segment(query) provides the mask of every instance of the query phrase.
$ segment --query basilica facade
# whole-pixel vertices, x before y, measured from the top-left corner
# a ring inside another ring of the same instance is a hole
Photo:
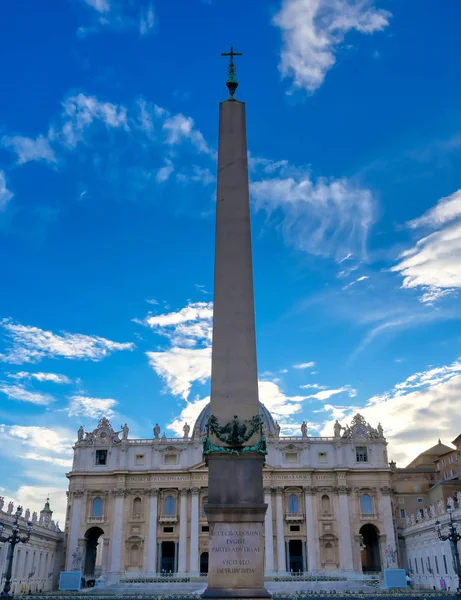
[[[66,521],[66,571],[81,571],[86,579],[102,578],[109,583],[170,573],[192,578],[207,573],[209,528],[206,517],[208,474],[202,453],[202,442],[209,413],[209,404],[202,412],[193,428],[185,426],[183,438],[167,438],[156,425],[152,439],[131,439],[127,424],[117,433],[104,417],[93,432],[85,432],[80,428],[75,446],[72,470],[68,473],[69,485]],[[332,437],[309,437],[304,424],[300,436],[286,437],[280,435],[280,429],[266,408],[260,403],[260,413],[263,418],[268,450],[263,474],[265,501],[268,505],[265,521],[265,576],[280,576],[292,572],[344,571],[350,573],[377,573],[397,564],[396,537],[394,528],[391,471],[388,465],[387,444],[380,426],[372,428],[359,414],[344,428],[337,421]]]

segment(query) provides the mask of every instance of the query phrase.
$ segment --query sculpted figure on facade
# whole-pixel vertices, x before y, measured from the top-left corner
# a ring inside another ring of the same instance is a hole
[[[37,522],[38,518],[37,512],[34,511],[32,514],[32,523]]]
[[[129,428],[126,422],[121,428],[122,434],[122,439],[124,440],[128,440]]]
[[[429,508],[429,513],[431,518],[436,518],[436,509],[435,504],[431,504]]]
[[[392,546],[388,545],[387,547],[386,545],[386,560],[387,568],[392,568],[396,566],[397,562],[397,551]]]
[[[382,438],[384,437],[383,427],[382,427],[381,423],[378,423],[377,430],[379,437]]]
[[[189,437],[190,427],[188,423],[186,422],[183,427],[183,432],[184,434],[183,436],[186,440]]]
[[[439,500],[437,504],[437,510],[439,515],[443,515],[446,511],[445,510],[445,506],[443,500]]]
[[[75,571],[80,571],[83,556],[81,547],[77,547],[75,551],[72,554],[72,570]]]
[[[10,514],[14,513],[13,512],[14,506],[12,501],[10,501],[8,505],[7,513]]]
[[[336,420],[334,424],[334,436],[335,438],[339,438],[341,434],[341,431],[342,427],[338,420]]]
[[[153,427],[154,437],[155,439],[159,439],[160,435],[160,431],[161,431],[160,427],[158,423],[157,422],[154,428]]]
[[[307,437],[307,426],[306,421],[303,421],[302,426],[301,424],[301,429],[302,435],[303,437]]]
[[[27,508],[24,515],[24,517],[28,522],[30,519],[30,510],[31,509]]]
[[[77,432],[78,438],[78,442],[79,442],[83,441],[84,437],[84,429],[82,425],[81,425],[78,430]]]
[[[451,509],[454,509],[455,503],[453,497],[452,498],[451,496],[447,498],[447,507]]]
[[[416,523],[416,516],[413,512],[410,516],[411,525],[415,525]]]
[[[456,497],[457,505],[458,503],[458,508],[461,508],[461,491],[460,493],[459,491],[455,493]]]
[[[4,497],[2,496],[0,496],[0,511],[3,510],[4,502]]]
[[[280,437],[280,432],[281,428],[278,422],[279,421],[275,421],[275,437],[278,438]]]

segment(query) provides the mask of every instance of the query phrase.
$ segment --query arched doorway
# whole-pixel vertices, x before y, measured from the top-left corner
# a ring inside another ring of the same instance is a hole
[[[86,544],[85,553],[84,574],[87,578],[95,575],[97,555],[101,557],[101,552],[98,552],[98,540],[104,533],[102,529],[98,527],[92,527],[86,532],[85,537]]]
[[[362,537],[363,548],[361,551],[362,572],[377,572],[381,571],[381,563],[379,545],[379,531],[376,526],[369,523],[362,526],[359,532]]]
[[[208,574],[209,556],[208,552],[203,552],[200,556],[200,574]]]

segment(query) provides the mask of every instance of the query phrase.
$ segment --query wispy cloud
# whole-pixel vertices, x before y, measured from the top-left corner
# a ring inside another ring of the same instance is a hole
[[[293,368],[298,369],[305,369],[314,367],[316,363],[313,361],[308,362],[300,363],[293,365]]]
[[[115,351],[130,350],[134,348],[134,343],[120,343],[109,340],[102,337],[62,332],[61,335],[35,327],[12,322],[10,319],[3,319],[0,324],[6,332],[6,336],[10,341],[11,347],[6,349],[6,353],[0,354],[0,361],[18,364],[37,362],[46,357],[63,357],[69,359],[85,359],[95,361],[99,361]]]
[[[49,163],[56,163],[57,161],[55,154],[51,147],[48,139],[42,135],[39,135],[35,140],[30,138],[25,137],[17,135],[19,136],[3,136],[0,141],[1,144],[6,148],[10,148],[17,154],[17,164],[24,164],[31,161],[40,161],[42,160]]]
[[[195,128],[194,120],[179,113],[171,116],[167,116],[163,124],[163,129],[166,133],[166,142],[171,145],[176,145],[185,141],[189,141],[196,149],[203,153],[210,154],[211,150],[206,142],[202,133]]]
[[[282,160],[269,177],[265,166],[262,173],[256,171],[252,173],[251,190],[257,210],[264,210],[268,215],[275,226],[281,230],[286,242],[300,250],[316,255],[333,257],[339,261],[350,253],[362,258],[366,256],[366,244],[369,231],[374,219],[374,200],[370,190],[347,178],[335,179],[320,178],[313,180],[309,170],[287,166]]]
[[[52,373],[38,372],[34,373],[23,371],[15,373],[9,373],[8,377],[16,379],[34,379],[41,382],[46,381],[52,382],[58,384],[67,384],[71,383],[71,379],[64,375]]]
[[[155,14],[154,9],[152,4],[149,4],[145,9],[141,9],[141,13],[139,25],[139,31],[142,36],[146,36],[150,34],[154,30],[156,23]]]
[[[403,278],[402,288],[422,290],[421,301],[427,304],[432,304],[441,298],[457,292],[461,287],[461,270],[459,266],[461,262],[461,190],[457,190],[453,194],[438,201],[436,205],[420,217],[408,222],[408,227],[412,229],[426,228],[437,230],[432,233],[418,240],[414,246],[400,254],[397,264],[392,267],[391,271],[399,273]]]
[[[4,210],[9,202],[13,197],[13,193],[7,188],[5,175],[4,171],[0,170],[0,211]]]
[[[54,402],[54,398],[48,394],[29,390],[21,384],[9,384],[0,382],[0,392],[6,395],[9,399],[39,405],[46,406]]]
[[[106,29],[106,30],[117,31],[138,30],[140,35],[144,37],[148,35],[154,31],[156,23],[155,13],[152,3],[144,0],[138,0],[135,2],[127,2],[124,0],[81,0],[82,4],[89,9],[90,23],[88,26],[80,26],[77,31],[78,36],[82,38]]]
[[[72,444],[74,439],[69,431],[61,428],[49,428],[37,426],[31,426],[13,425],[11,426],[4,426],[4,434],[11,440],[15,440],[20,441],[21,445],[33,447],[35,452],[43,450],[70,456],[72,453]]]
[[[118,404],[116,400],[112,399],[105,399],[89,397],[87,396],[78,395],[71,397],[68,407],[68,416],[87,417],[95,419],[99,419],[104,416],[111,419],[115,414],[114,407]]]
[[[62,467],[70,468],[72,465],[72,461],[70,458],[68,459],[43,455],[33,452],[29,452],[19,457],[27,460],[31,460],[44,462],[56,465]]]
[[[332,396],[340,394],[345,393],[351,398],[357,396],[357,391],[349,386],[346,386],[335,389],[328,389],[322,390],[314,394],[311,394],[305,397],[308,399],[310,399],[322,401],[329,400]],[[305,388],[310,386],[301,386],[301,388]]]
[[[377,8],[375,0],[283,0],[280,12],[274,16],[273,24],[281,29],[282,37],[281,60],[279,66],[282,77],[292,79],[292,86],[290,93],[297,89],[304,89],[312,93],[320,87],[324,81],[326,74],[336,62],[336,57],[347,34],[354,31],[364,34],[371,34],[385,29],[389,24],[391,12]]]

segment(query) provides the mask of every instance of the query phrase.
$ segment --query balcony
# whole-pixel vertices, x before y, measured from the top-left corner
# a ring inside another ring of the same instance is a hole
[[[178,521],[178,516],[176,515],[161,515],[159,518],[159,522],[163,524],[164,523],[177,523]]]
[[[90,516],[87,518],[87,522],[90,523],[104,523],[104,516]]]
[[[378,514],[376,513],[360,513],[359,517],[361,521],[362,520],[375,520],[378,518]]]
[[[300,522],[304,521],[304,514],[300,513],[286,513],[285,516],[285,520],[288,522]]]
[[[320,519],[323,519],[330,520],[334,519],[334,514],[330,512],[322,512],[320,515]]]

